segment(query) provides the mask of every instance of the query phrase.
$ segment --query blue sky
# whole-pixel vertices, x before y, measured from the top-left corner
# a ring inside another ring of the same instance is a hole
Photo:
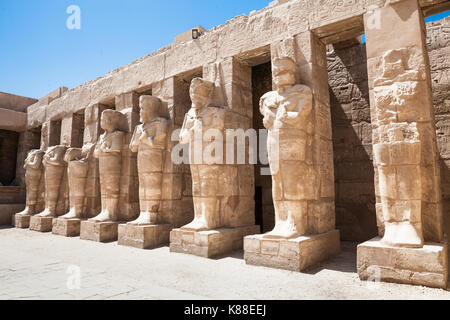
[[[164,46],[171,43],[176,35],[198,25],[208,29],[224,23],[236,16],[266,7],[271,0],[193,0],[189,1],[175,0],[0,0],[0,91],[38,98],[61,86],[72,88],[103,75],[112,70],[155,51]],[[69,6],[75,4],[81,8],[81,30],[68,30],[65,22],[70,15],[65,12]],[[448,12],[440,18],[450,14]]]

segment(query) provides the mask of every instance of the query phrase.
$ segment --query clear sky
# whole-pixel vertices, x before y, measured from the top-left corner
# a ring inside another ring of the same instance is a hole
[[[41,97],[61,86],[72,88],[103,75],[138,58],[145,56],[172,42],[176,35],[198,25],[208,29],[221,24],[238,15],[248,14],[253,10],[258,10],[268,5],[271,0],[85,0],[0,0],[0,91],[36,98]],[[66,11],[70,5],[77,5],[81,10],[81,30],[69,30],[65,24],[70,15]],[[450,14],[449,11],[440,18]]]

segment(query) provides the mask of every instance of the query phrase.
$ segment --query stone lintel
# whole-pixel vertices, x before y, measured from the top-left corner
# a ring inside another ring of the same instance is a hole
[[[428,287],[447,288],[448,269],[447,248],[447,244],[431,243],[426,243],[423,248],[405,248],[388,246],[381,242],[381,238],[377,237],[358,246],[357,261],[358,274],[361,280],[382,281],[386,282],[428,286]]]
[[[190,254],[207,258],[212,258],[242,249],[244,237],[248,235],[259,233],[260,229],[259,226],[255,225],[251,226],[236,228],[228,228],[197,232],[181,229],[174,229],[170,234],[170,251],[173,252]]]
[[[340,233],[337,229],[330,232],[322,234],[310,236],[304,236],[294,239],[269,239],[263,238],[263,235],[257,235],[246,237],[244,242],[245,260],[247,264],[274,268],[300,272],[323,261],[339,254],[340,252]]]
[[[124,222],[102,222],[86,221],[82,221],[80,229],[80,239],[84,240],[88,240],[92,241],[105,243],[109,242],[113,242],[118,240],[118,225]]]
[[[155,248],[169,244],[170,232],[173,228],[170,224],[158,225],[152,225],[142,226],[126,224],[120,224],[118,230],[118,243],[119,245],[132,247],[140,249],[151,249]]]
[[[79,219],[68,219],[58,218],[53,220],[53,225],[52,232],[54,235],[58,235],[66,237],[76,237],[80,235],[81,221],[83,220]]]
[[[54,217],[50,217],[32,216],[30,219],[30,224],[29,229],[33,231],[42,232],[52,232],[53,225],[53,221]]]

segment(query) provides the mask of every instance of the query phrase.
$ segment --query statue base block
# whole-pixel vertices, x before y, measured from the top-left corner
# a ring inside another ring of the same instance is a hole
[[[32,216],[28,215],[19,215],[15,214],[17,215],[13,215],[12,220],[12,226],[17,227],[15,228],[25,229],[29,228],[30,224],[30,220]]]
[[[323,261],[339,254],[340,252],[340,233],[337,229],[330,232],[322,234],[310,236],[304,236],[293,239],[272,239],[264,238],[263,235],[255,235],[246,237],[244,241],[245,260],[247,264],[300,272]]]
[[[100,222],[86,221],[82,221],[80,229],[80,239],[84,240],[88,240],[92,241],[105,243],[109,242],[113,242],[118,240],[118,225],[124,222]]]
[[[244,237],[248,235],[257,233],[260,231],[260,227],[255,225],[246,227],[234,228],[219,229],[207,231],[202,231],[198,232],[181,229],[174,229],[170,234],[170,251],[173,252],[190,254],[206,258],[210,258],[226,254],[233,251],[242,250]]]
[[[29,229],[33,231],[44,232],[51,232],[53,227],[53,219],[55,219],[55,217],[48,217],[32,216],[30,219],[30,225]]]
[[[422,248],[415,249],[409,248],[394,247],[386,245],[381,242],[381,238],[377,237],[358,246],[357,255],[357,264],[358,274],[361,280],[380,281],[405,284],[420,285],[438,288],[447,288],[448,269],[447,250],[447,244],[442,244],[428,243]]]
[[[52,233],[56,235],[59,235],[67,237],[76,237],[80,235],[81,219],[70,219],[56,218],[58,219],[54,219],[53,224]]]
[[[167,244],[169,244],[170,232],[172,230],[172,226],[167,224],[163,225],[154,225],[142,226],[126,224],[120,224],[118,231],[118,243],[119,245],[132,247],[140,249],[151,249]]]

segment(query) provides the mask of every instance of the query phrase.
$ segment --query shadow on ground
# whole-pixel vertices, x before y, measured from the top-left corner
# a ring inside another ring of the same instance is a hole
[[[341,242],[341,253],[337,256],[321,263],[303,272],[304,273],[313,275],[323,270],[331,270],[343,272],[348,273],[357,273],[357,247],[358,243],[354,242]],[[244,251],[237,251],[232,253],[213,258],[213,260],[218,260],[231,258],[235,259],[244,260]]]

